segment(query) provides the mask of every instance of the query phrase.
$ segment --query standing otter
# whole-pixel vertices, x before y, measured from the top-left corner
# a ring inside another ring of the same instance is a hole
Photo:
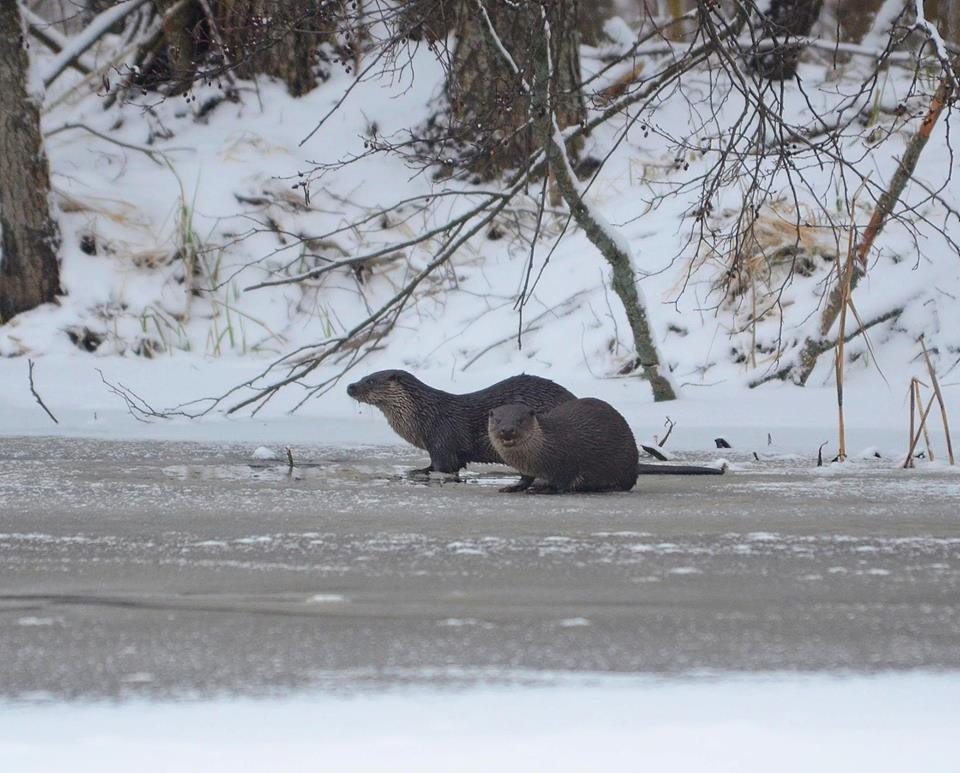
[[[556,493],[591,491],[630,490],[635,483],[638,473],[638,450],[633,435],[624,417],[606,402],[591,397],[564,402],[541,415],[524,405],[505,405],[490,411],[488,418],[488,433],[492,444],[506,462],[517,469],[522,475],[520,483],[500,489],[505,492]]]
[[[529,375],[519,375],[501,381],[485,389],[465,394],[452,394],[428,386],[406,371],[386,370],[371,374],[347,387],[348,395],[359,401],[373,405],[380,409],[393,429],[405,440],[430,454],[430,465],[410,473],[428,473],[432,471],[455,474],[469,462],[498,463],[504,461],[491,445],[487,430],[487,415],[491,410],[505,404],[516,404],[538,411],[547,411],[564,402],[576,399],[572,393],[551,380]]]

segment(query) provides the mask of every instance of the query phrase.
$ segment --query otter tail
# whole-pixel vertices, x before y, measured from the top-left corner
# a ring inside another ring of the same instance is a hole
[[[714,467],[670,464],[660,463],[652,464],[646,463],[639,463],[637,467],[637,472],[638,476],[647,475],[720,475],[724,474],[727,468],[726,464],[718,468]]]

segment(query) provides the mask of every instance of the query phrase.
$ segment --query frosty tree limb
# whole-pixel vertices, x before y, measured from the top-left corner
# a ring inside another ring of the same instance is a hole
[[[897,21],[905,12],[907,4],[912,0],[885,0],[876,13],[870,28],[860,44],[868,48],[884,47],[889,39]]]
[[[915,170],[921,153],[926,145],[937,121],[948,103],[953,92],[953,74],[944,74],[919,129],[912,138],[899,162],[889,186],[882,193],[856,251],[858,262],[850,281],[851,292],[865,272],[867,256],[877,237],[887,221]],[[818,353],[815,339],[808,338],[801,352],[795,379],[799,384],[805,384],[816,364]],[[842,302],[834,291],[821,316],[819,331],[821,338],[829,332],[841,310]]]
[[[27,25],[29,33],[55,53],[59,54],[70,45],[70,38],[63,35],[54,28],[52,24],[31,10],[24,4],[20,10]],[[89,75],[94,69],[94,65],[84,57],[79,56],[69,65],[83,75]]]
[[[943,77],[949,81],[950,89],[954,90],[957,86],[956,78],[953,71],[953,67],[947,47],[936,26],[927,20],[924,13],[923,0],[914,0],[914,9],[916,16],[915,26],[924,31],[929,41],[933,46],[944,73]]]
[[[613,273],[613,289],[621,299],[632,331],[638,359],[645,376],[650,382],[655,401],[676,399],[676,395],[670,382],[660,371],[661,364],[644,307],[640,298],[627,242],[600,214],[592,210],[585,200],[566,151],[566,143],[557,125],[550,95],[552,72],[550,49],[550,26],[545,11],[541,8],[542,35],[536,40],[535,71],[531,110],[535,118],[535,130],[550,169],[555,177],[559,191],[566,202],[574,219],[610,265]],[[491,24],[487,27],[494,40],[494,47],[506,53]],[[509,65],[516,71],[513,59],[507,54]],[[525,89],[530,89],[529,84],[522,84]]]
[[[897,307],[863,323],[853,332],[844,336],[844,342],[848,343],[864,333],[869,329],[885,322],[898,319],[904,311],[904,307]],[[817,339],[807,338],[801,358],[811,358],[815,362],[820,355],[833,349],[838,345],[838,340],[822,338]],[[791,363],[769,374],[748,383],[748,387],[754,388],[770,381],[779,380],[786,380],[791,377],[797,367],[795,363]]]
[[[96,16],[84,29],[81,33],[69,39],[69,43],[51,63],[46,72],[42,77],[44,88],[49,87],[64,70],[71,66],[113,26],[147,3],[149,0],[125,0]]]

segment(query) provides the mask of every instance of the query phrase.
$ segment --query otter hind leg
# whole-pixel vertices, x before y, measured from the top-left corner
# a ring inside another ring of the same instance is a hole
[[[535,478],[531,476],[522,475],[517,483],[506,486],[499,489],[500,493],[515,493],[527,490],[534,482]]]

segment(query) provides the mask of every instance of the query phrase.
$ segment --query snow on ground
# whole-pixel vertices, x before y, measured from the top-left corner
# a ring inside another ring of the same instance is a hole
[[[317,253],[333,259],[367,252],[429,230],[479,199],[436,198],[427,208],[408,207],[316,243],[300,244],[296,236],[326,234],[374,209],[451,187],[380,153],[329,172],[312,183],[309,208],[296,186],[300,171],[360,154],[371,134],[386,138],[425,118],[440,88],[442,73],[426,50],[415,53],[416,77],[362,83],[345,104],[302,148],[300,142],[352,81],[340,71],[305,97],[292,100],[277,82],[242,83],[242,103],[223,103],[201,118],[198,111],[218,86],[197,86],[195,102],[177,99],[103,110],[103,99],[88,89],[69,92],[77,74],[67,73],[48,94],[44,123],[63,238],[62,303],[22,314],[0,330],[0,376],[6,387],[0,411],[0,432],[34,434],[50,432],[126,437],[368,441],[393,439],[379,413],[355,407],[342,392],[347,380],[380,367],[404,367],[439,388],[467,392],[518,372],[537,373],[565,384],[578,394],[605,397],[626,414],[641,440],[661,431],[666,415],[678,421],[673,448],[708,448],[716,435],[757,448],[771,431],[775,442],[805,452],[834,437],[835,407],[831,356],[823,356],[805,391],[777,383],[747,391],[746,383],[776,364],[768,352],[782,326],[786,343],[800,341],[815,328],[814,298],[831,265],[822,259],[810,279],[796,278],[784,291],[782,311],[757,326],[757,365],[751,363],[752,331],[743,326],[743,304],[721,303],[715,287],[724,267],[698,258],[687,243],[693,193],[648,209],[652,195],[704,172],[705,160],[692,155],[687,169],[678,168],[669,136],[703,117],[680,98],[660,104],[618,149],[591,188],[592,204],[629,239],[656,336],[683,399],[669,405],[653,405],[645,382],[614,376],[631,357],[628,328],[602,260],[581,233],[571,232],[554,253],[525,312],[522,350],[513,343],[519,321],[513,303],[524,278],[528,249],[510,230],[531,220],[532,199],[496,225],[504,238],[476,237],[406,310],[385,344],[327,394],[307,403],[295,419],[285,414],[305,393],[293,386],[254,419],[216,417],[199,425],[175,421],[143,425],[130,418],[96,373],[128,386],[157,409],[220,394],[260,371],[277,355],[347,331],[427,263],[435,243],[405,249],[402,259],[374,267],[360,278],[345,268],[307,286],[288,285],[244,292],[253,283],[314,268]],[[923,332],[933,348],[953,419],[960,415],[957,363],[960,359],[960,262],[930,225],[920,225],[922,238],[914,244],[901,226],[888,226],[854,299],[864,320],[904,305],[900,322],[873,327],[871,337],[886,384],[861,338],[849,344],[846,399],[850,451],[870,445],[905,452],[908,378],[927,377],[915,340]],[[916,174],[938,189],[949,166],[945,123],[937,126]],[[876,180],[889,180],[903,137],[872,151],[860,138],[846,140]],[[810,99],[823,107],[841,90],[812,62],[802,71]],[[62,424],[49,423],[27,391],[26,356],[37,359],[37,387]],[[902,99],[907,81],[896,69],[883,81],[884,103]],[[831,202],[838,195],[831,176],[810,171],[815,196]],[[950,215],[935,201],[924,202],[917,215],[949,228]],[[77,128],[54,131],[68,123],[81,123],[153,154],[120,147]],[[741,204],[734,190],[716,203],[717,222],[731,218]],[[562,220],[549,218],[537,261],[538,270]],[[596,132],[586,152],[608,148],[615,122]],[[818,225],[804,237],[822,247],[833,238]],[[690,75],[689,95],[706,97],[707,81]],[[184,277],[185,254],[201,266],[192,278]],[[317,371],[314,384],[338,372],[332,365]],[[736,115],[734,95],[716,110]],[[941,196],[954,202],[956,182],[949,182]],[[789,110],[802,111],[806,105],[796,94]]]
[[[724,676],[675,681],[627,677],[569,677],[552,686],[490,687],[460,691],[417,688],[351,696],[317,695],[278,699],[171,703],[19,705],[1,707],[0,760],[19,773],[67,769],[80,772],[203,770],[445,771],[534,770],[567,771],[610,770],[683,771],[871,771],[923,770],[927,773],[956,770],[955,731],[960,722],[959,675],[915,673],[866,677]]]

